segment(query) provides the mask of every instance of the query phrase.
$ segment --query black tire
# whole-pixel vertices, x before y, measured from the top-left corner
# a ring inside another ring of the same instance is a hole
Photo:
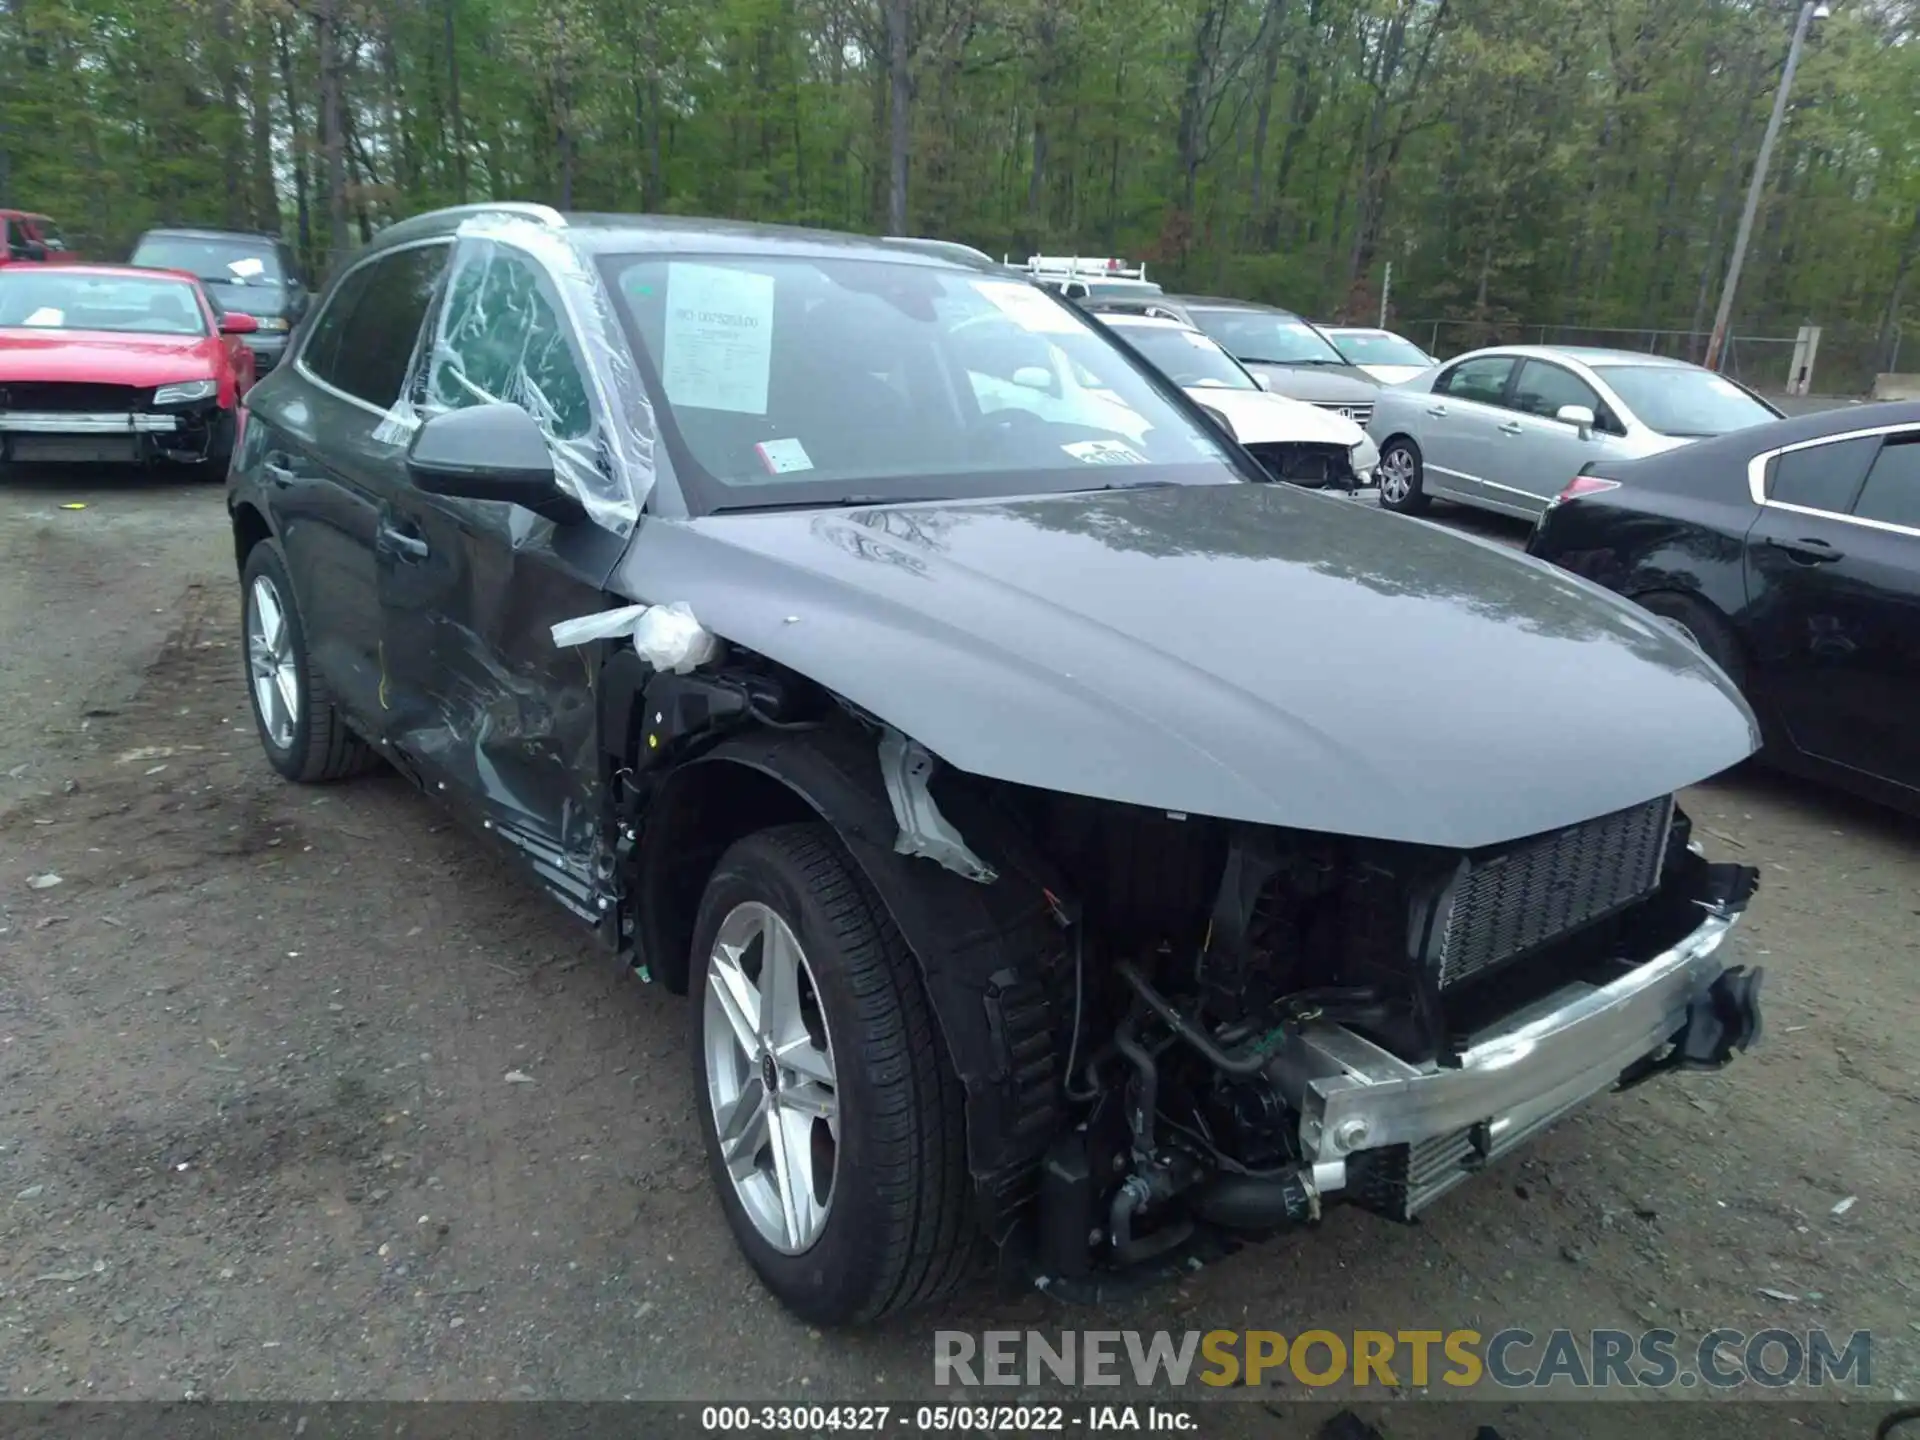
[[[821,1326],[855,1324],[937,1300],[961,1286],[973,1271],[982,1243],[970,1210],[963,1089],[945,1054],[913,956],[876,896],[827,825],[803,822],[758,832],[729,847],[710,877],[696,921],[690,973],[695,1099],[712,1177],[737,1242],[766,1287],[795,1315]],[[723,1160],[710,1095],[704,1025],[710,958],[721,924],[736,907],[756,901],[784,920],[800,943],[833,1051],[839,1129],[829,1209],[817,1238],[798,1254],[783,1253],[763,1236],[747,1213]]]
[[[1422,455],[1417,443],[1407,436],[1392,436],[1382,448],[1377,473],[1379,488],[1379,504],[1386,510],[1399,514],[1418,515],[1430,508],[1431,500],[1424,490],[1424,468]],[[1403,495],[1390,499],[1386,472],[1390,464],[1402,459],[1410,470],[1409,487]]]
[[[370,769],[379,758],[346,724],[324,679],[310,662],[294,590],[274,542],[264,539],[248,553],[242,574],[242,655],[249,705],[266,758],[284,778],[299,783],[318,783],[348,778]],[[276,743],[260,707],[253,680],[249,646],[249,621],[258,580],[271,584],[282,605],[293,666],[299,681],[300,704],[294,705],[290,739],[283,745]]]
[[[1705,602],[1683,594],[1672,592],[1656,592],[1635,598],[1649,612],[1679,624],[1692,636],[1701,650],[1744,692],[1746,683],[1744,659],[1738,642],[1725,620]]]

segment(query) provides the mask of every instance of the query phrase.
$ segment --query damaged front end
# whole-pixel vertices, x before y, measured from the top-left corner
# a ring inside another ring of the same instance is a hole
[[[979,1217],[1004,1261],[1057,1294],[1093,1296],[1315,1219],[1341,1201],[1403,1221],[1591,1096],[1671,1069],[1720,1067],[1759,1037],[1758,972],[1726,964],[1721,945],[1758,885],[1754,868],[1706,862],[1670,795],[1542,834],[1468,851],[1214,820],[981,779],[946,768],[909,736],[778,666],[733,648],[689,674],[651,667],[628,650],[609,661],[600,697],[618,814],[609,822],[637,903],[625,906],[636,967],[685,983],[686,895],[741,827],[808,816],[829,820],[915,954],[950,1060],[966,1087],[968,1148]]]

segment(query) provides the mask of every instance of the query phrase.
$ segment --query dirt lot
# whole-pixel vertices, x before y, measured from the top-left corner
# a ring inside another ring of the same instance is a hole
[[[710,1198],[691,1108],[684,1004],[616,972],[504,865],[391,776],[318,791],[283,785],[259,757],[242,696],[231,556],[218,487],[94,475],[0,487],[0,1397],[846,1398],[926,1395],[937,1328],[1475,1328],[1872,1329],[1875,1395],[1920,1390],[1920,1247],[1912,1221],[1920,1113],[1915,917],[1920,914],[1920,825],[1762,776],[1739,774],[1687,797],[1712,851],[1763,865],[1766,883],[1737,945],[1768,969],[1768,1043],[1742,1065],[1605,1100],[1405,1229],[1338,1211],[1320,1234],[1269,1246],[1121,1309],[1094,1313],[989,1293],[874,1334],[825,1337],[789,1320],[757,1290]],[[1507,1436],[1602,1433],[1590,1407],[1550,1407],[1502,1427]],[[1791,1433],[1868,1433],[1867,1405],[1828,1410]],[[1237,1427],[1281,1435],[1289,1422],[1256,1405],[1236,1407]]]

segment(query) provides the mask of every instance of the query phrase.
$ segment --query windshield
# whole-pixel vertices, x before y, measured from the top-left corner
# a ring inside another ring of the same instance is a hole
[[[237,290],[245,288],[279,289],[285,280],[274,246],[269,243],[241,238],[200,237],[169,235],[150,235],[142,239],[130,262],[137,265],[184,270],[209,283]],[[223,297],[223,303],[232,303],[233,296]]]
[[[135,276],[115,276],[66,271],[59,267],[31,268],[0,268],[0,327],[196,336],[208,334],[206,320],[189,281]]]
[[[1346,360],[1315,327],[1294,316],[1266,311],[1197,308],[1189,307],[1197,325],[1242,363],[1346,365]]]
[[[1215,388],[1253,390],[1260,388],[1250,375],[1209,337],[1193,330],[1160,325],[1134,324],[1112,327],[1121,338],[1138,350],[1158,369],[1181,388]]]
[[[1380,331],[1334,331],[1331,336],[1341,353],[1353,363],[1363,365],[1385,365],[1425,367],[1435,362],[1416,346],[1400,336]]]
[[[881,261],[727,256],[676,258],[611,256],[601,262],[657,393],[667,398],[664,432],[677,464],[708,509],[1026,494],[1160,483],[1217,483],[1237,480],[1221,449],[1084,317],[1026,282]]]
[[[1599,375],[1619,396],[1639,422],[1658,433],[1679,438],[1696,438],[1720,435],[1771,421],[1776,417],[1763,403],[1729,380],[1705,370],[1672,366],[1628,366],[1596,367]]]

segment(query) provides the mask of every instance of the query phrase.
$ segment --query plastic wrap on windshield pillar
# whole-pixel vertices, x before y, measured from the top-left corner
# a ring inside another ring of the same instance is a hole
[[[925,747],[888,727],[879,743],[879,756],[884,781],[899,831],[894,848],[899,854],[929,858],[969,880],[988,885],[998,878],[995,871],[970,850],[955,828],[944,818],[928,787],[936,763]]]
[[[484,403],[509,402],[526,410],[546,434],[559,488],[577,498],[593,520],[619,536],[630,533],[654,480],[654,416],[622,339],[610,298],[595,271],[568,241],[565,231],[512,215],[481,214],[458,227],[454,254],[430,328],[418,340],[401,395],[375,432],[375,439],[404,446],[426,413]]]

